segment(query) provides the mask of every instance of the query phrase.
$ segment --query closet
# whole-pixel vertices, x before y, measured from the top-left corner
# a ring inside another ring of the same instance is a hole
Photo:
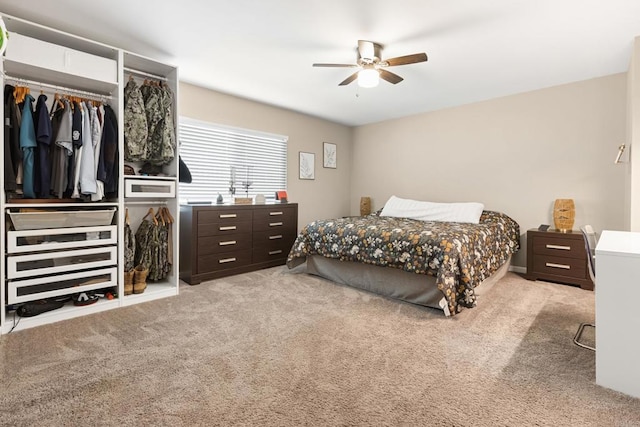
[[[0,244],[4,259],[0,267],[0,334],[178,294],[178,184],[177,103],[178,71],[176,67],[120,49],[13,17],[2,15],[10,37],[0,67],[4,89],[8,84],[16,88],[10,95],[30,95],[34,110],[41,96],[52,118],[54,109],[65,106],[82,118],[82,135],[92,134],[67,151],[70,158],[55,166],[53,159],[38,168],[43,157],[21,144],[20,170],[13,174],[0,174],[1,199]],[[131,112],[127,110],[125,89],[130,82],[145,89],[156,105],[163,115],[148,132],[155,135],[155,130],[169,143],[161,156],[131,156],[128,144]],[[5,100],[0,108],[5,118],[5,131],[2,138],[4,149],[0,153],[4,168],[14,160],[9,139],[13,138],[5,114],[10,112]],[[21,316],[20,307],[44,301],[65,302],[61,307],[33,316]],[[135,255],[139,270],[146,269],[144,287],[136,285],[136,292],[129,292],[126,276],[132,273],[131,261]],[[35,184],[43,175],[57,181],[62,170],[65,174],[63,183],[57,185]],[[64,138],[53,135],[48,154],[58,147],[65,147]],[[138,231],[140,236],[138,249],[125,246]],[[26,159],[35,155],[35,167]],[[73,127],[72,138],[77,138],[77,128]]]

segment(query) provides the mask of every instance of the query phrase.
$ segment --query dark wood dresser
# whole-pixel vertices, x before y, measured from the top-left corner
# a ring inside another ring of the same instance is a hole
[[[191,285],[198,284],[203,281],[285,264],[286,260],[297,234],[298,207],[296,203],[279,203],[260,205],[180,205],[180,278]]]
[[[589,276],[587,264],[587,257],[584,245],[583,235],[578,229],[564,233],[552,229],[545,232],[533,229],[527,231],[527,273],[525,277],[530,280],[543,280],[579,286],[584,289],[593,290],[594,285]]]

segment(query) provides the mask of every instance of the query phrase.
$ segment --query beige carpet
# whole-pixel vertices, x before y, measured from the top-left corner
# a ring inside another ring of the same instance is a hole
[[[292,274],[283,267],[208,282],[192,287],[183,284],[180,296],[13,333],[0,338],[0,424],[14,426],[185,425],[278,425],[569,426],[640,426],[640,401],[594,385],[594,354],[571,343],[578,323],[594,318],[594,293],[567,286],[525,280],[511,272],[482,296],[477,307],[447,319],[440,312],[390,300],[302,274]]]

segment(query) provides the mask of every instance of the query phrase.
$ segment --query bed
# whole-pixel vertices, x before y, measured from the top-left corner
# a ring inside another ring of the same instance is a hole
[[[502,277],[508,269],[510,257],[519,250],[519,225],[504,213],[482,210],[477,224],[451,221],[430,221],[382,215],[378,212],[366,216],[314,221],[305,226],[297,237],[288,256],[287,265],[290,269],[306,262],[306,273],[319,275],[335,282],[363,289],[416,304],[441,309],[447,315],[454,315],[462,310],[476,306],[479,285],[485,287]]]

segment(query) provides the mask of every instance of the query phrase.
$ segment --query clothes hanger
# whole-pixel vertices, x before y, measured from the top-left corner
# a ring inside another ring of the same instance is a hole
[[[145,219],[150,215],[152,219],[152,220],[157,227],[158,223],[158,222],[155,216],[154,210],[153,207],[150,207],[147,213],[143,218],[144,219]]]

